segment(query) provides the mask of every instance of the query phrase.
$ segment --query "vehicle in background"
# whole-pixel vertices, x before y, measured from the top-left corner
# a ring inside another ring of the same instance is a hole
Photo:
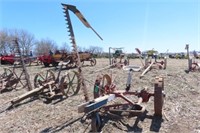
[[[8,64],[13,65],[15,61],[14,58],[15,56],[12,54],[8,55],[1,55],[0,60],[1,60],[1,64]]]

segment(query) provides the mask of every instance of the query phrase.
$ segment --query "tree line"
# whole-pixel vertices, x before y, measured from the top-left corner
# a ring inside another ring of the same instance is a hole
[[[35,56],[43,55],[44,54],[48,54],[50,50],[53,52],[54,52],[58,50],[65,51],[65,52],[70,53],[71,51],[71,47],[65,42],[62,44],[58,46],[56,42],[53,40],[48,38],[46,39],[41,39],[39,40],[35,38],[34,34],[22,29],[3,29],[5,30],[0,30],[0,54],[5,55],[14,53],[14,45],[13,40],[17,38],[23,55],[29,55],[31,51]],[[97,55],[101,55],[103,52],[103,48],[98,46],[90,46],[87,48],[79,46],[78,45],[78,50],[81,52],[89,52]]]

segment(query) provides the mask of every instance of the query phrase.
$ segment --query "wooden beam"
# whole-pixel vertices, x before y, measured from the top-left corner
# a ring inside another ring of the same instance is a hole
[[[83,113],[83,112],[87,113],[95,110],[98,109],[103,106],[107,104],[108,102],[113,100],[114,98],[115,100],[115,94],[110,94],[108,95],[107,95],[97,98],[92,101],[86,102],[78,106],[78,113]]]
[[[140,76],[141,79],[143,77],[145,73],[147,73],[153,64],[155,62],[152,61],[150,65],[146,68]]]
[[[25,99],[32,96],[36,95],[37,93],[41,91],[47,87],[48,87],[48,85],[55,83],[55,81],[51,81],[47,83],[42,86],[40,86],[40,87],[27,92],[27,93],[21,95],[17,97],[12,100],[11,101],[12,106],[13,105],[20,102]]]

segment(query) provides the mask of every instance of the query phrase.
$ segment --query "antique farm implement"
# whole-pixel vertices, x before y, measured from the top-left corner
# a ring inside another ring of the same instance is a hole
[[[73,12],[86,27],[92,29],[97,36],[102,40],[103,40],[100,36],[91,26],[87,21],[83,15],[81,13],[76,7],[76,6],[66,4],[62,4],[66,20],[66,22],[69,34],[73,49],[73,54],[76,54],[77,60],[77,66],[79,75],[78,79],[79,78],[80,83],[82,87],[85,98],[85,101],[88,101],[89,99],[87,91],[87,88],[85,83],[84,76],[83,76],[81,67],[82,67],[81,61],[81,57],[80,57],[76,43],[74,34],[72,25],[69,13],[69,11]]]
[[[129,65],[129,59],[126,54],[121,50],[124,48],[115,48],[109,47],[109,59],[110,65],[122,67],[123,66],[125,66]],[[111,50],[114,50],[114,52],[112,55]]]
[[[76,54],[72,53],[60,52],[58,52],[52,55],[46,55],[40,56],[40,59],[41,61],[44,65],[46,67],[50,66],[51,63],[53,67],[54,66],[57,66],[61,60],[62,61],[66,62],[70,61],[67,65],[66,67],[73,67],[78,66],[77,63],[77,58]],[[79,52],[79,53],[81,64],[84,64],[85,61],[89,61],[91,65],[92,66],[96,65],[96,60],[93,56],[92,53],[84,52]]]
[[[163,78],[159,77],[156,77],[154,85],[154,93],[148,92],[146,88],[142,89],[140,92],[136,91],[130,91],[131,85],[131,81],[132,69],[130,66],[129,70],[126,86],[123,90],[117,90],[117,86],[112,82],[112,78],[110,75],[106,74],[102,76],[97,77],[94,87],[94,100],[86,102],[80,105],[79,104],[78,111],[80,113],[85,113],[90,119],[91,117],[91,124],[92,132],[96,132],[99,131],[102,124],[101,116],[105,113],[120,114],[124,113],[124,112],[128,113],[132,115],[138,115],[142,113],[146,110],[145,106],[141,103],[146,103],[149,101],[150,97],[154,97],[154,109],[155,115],[162,116],[162,109],[164,101],[164,82]],[[138,98],[135,103],[130,96],[137,96]]]
[[[14,105],[18,103],[27,98],[35,96],[47,98],[45,99],[50,100],[52,99],[56,96],[64,96],[68,97],[74,95],[78,93],[80,89],[80,83],[78,79],[78,73],[75,71],[69,71],[67,72],[60,78],[61,71],[63,66],[67,64],[68,63],[60,62],[60,66],[59,71],[57,77],[55,75],[53,71],[49,70],[46,71],[46,73],[39,73],[35,75],[34,80],[34,89],[24,94],[13,99],[11,102]]]
[[[159,61],[157,60],[157,56],[154,56],[154,59],[150,58],[149,57],[145,58],[145,62],[143,63],[141,59],[141,54],[142,54],[140,50],[137,48],[135,49],[140,56],[139,55],[139,59],[140,59],[143,66],[144,66],[144,70],[141,75],[140,77],[143,77],[145,73],[146,73],[150,70],[154,68],[162,69],[166,69],[167,63],[167,59],[168,58],[164,57],[164,60]]]
[[[195,62],[195,59],[190,58],[189,53],[189,43],[188,45],[187,43],[185,48],[187,51],[188,65],[188,70],[186,70],[186,72],[195,71],[200,71],[200,62],[199,64],[196,60]],[[195,56],[195,55],[194,54],[194,56]]]
[[[77,10],[75,6],[70,5],[62,4],[64,11],[68,27],[67,27],[70,34],[70,39],[72,42],[73,51],[72,53],[76,56],[76,60],[78,69],[78,72],[74,71],[70,72],[68,72],[61,77],[61,80],[60,78],[61,70],[63,66],[67,66],[70,62],[70,60],[63,60],[68,62],[66,62],[60,61],[58,64],[60,67],[57,77],[55,77],[54,73],[51,71],[47,71],[45,75],[43,77],[43,75],[39,73],[35,76],[34,81],[34,87],[36,88],[12,100],[11,103],[14,105],[27,98],[33,96],[41,95],[46,97],[47,99],[51,99],[55,96],[61,94],[62,96],[64,95],[67,97],[77,94],[79,92],[80,86],[82,86],[86,102],[87,101],[89,100],[83,76],[81,72],[82,72],[81,67],[81,62],[79,53],[77,49],[77,46],[75,42],[75,39],[70,18],[68,10],[69,10],[76,14],[86,27],[90,28],[102,39],[90,25],[82,15],[79,10]]]
[[[24,61],[23,56],[21,54],[20,48],[18,42],[16,38],[14,41],[15,54],[18,55],[18,59],[22,65],[21,68],[22,66],[20,73],[18,73],[15,71],[16,67],[14,64],[13,69],[5,68],[4,69],[3,74],[0,75],[0,92],[4,91],[5,90],[9,90],[16,89],[19,82],[20,83],[21,83],[23,87],[24,88],[28,87],[28,90],[32,90],[32,87],[30,82],[29,75],[27,72]],[[23,80],[24,78],[26,83],[24,83],[22,82],[22,78]]]

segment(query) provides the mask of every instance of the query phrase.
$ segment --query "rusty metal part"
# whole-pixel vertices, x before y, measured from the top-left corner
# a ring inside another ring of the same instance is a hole
[[[63,94],[64,95],[68,97],[75,95],[79,92],[80,88],[80,84],[78,78],[78,72],[74,71],[70,71],[72,72],[68,72],[61,78],[59,87],[61,90],[61,91]]]
[[[26,83],[29,91],[33,89],[32,88],[30,81],[30,77],[27,71],[24,61],[23,56],[22,56],[19,44],[17,38],[14,40],[15,46],[15,55],[18,55],[20,59],[21,64],[22,62],[22,67],[23,71],[22,69],[22,74],[26,75],[25,76]]]
[[[22,95],[17,97],[11,101],[12,104],[16,104],[16,103],[20,102],[25,99],[33,96],[37,96],[45,98],[48,100],[52,100],[55,96],[61,97],[64,95],[66,95],[68,97],[74,95],[72,94],[77,94],[80,88],[80,84],[78,76],[78,72],[73,71],[72,73],[68,73],[63,76],[60,81],[60,74],[63,66],[67,64],[68,63],[60,62],[59,65],[60,66],[59,71],[56,78],[54,72],[50,70],[47,70],[46,73],[42,72],[37,74],[36,75],[34,78],[34,87],[36,88]]]
[[[164,102],[164,93],[163,95],[164,87],[164,82],[163,78],[156,77],[155,81],[154,90],[154,107],[155,115],[156,115],[162,116],[162,110]]]
[[[146,68],[153,62],[153,65],[150,67],[153,68],[166,69],[167,65],[167,59],[165,56],[164,60],[160,61],[155,60],[153,61],[151,60],[153,59],[146,58],[145,61],[145,68]]]
[[[51,70],[47,70],[45,74],[43,73],[39,73],[35,75],[34,80],[34,85],[35,89],[40,88],[41,86],[45,86],[45,84],[48,84],[46,87],[43,87],[43,89],[41,89],[40,93],[43,93],[46,97],[50,99],[50,98],[54,97],[55,94],[59,92],[54,91],[57,89],[57,88],[55,84],[56,84],[56,79],[55,75]],[[48,83],[52,83],[50,84]]]
[[[6,68],[4,68],[4,70],[3,74],[0,75],[0,92],[1,92],[5,89],[9,87],[11,87],[11,84],[14,83],[10,81],[12,80],[14,75],[12,71],[10,69]]]
[[[63,8],[65,11],[68,10],[72,11],[80,20],[87,28],[91,28],[100,39],[103,40],[101,36],[94,30],[85,18],[81,13],[76,7],[76,6],[65,4],[62,3],[62,6],[65,8]]]
[[[8,90],[16,89],[17,91],[17,87],[18,83],[22,83],[20,84],[24,87],[22,88],[27,87],[25,86],[27,85],[22,82],[23,78],[24,71],[23,71],[19,74],[17,74],[14,70],[14,69],[12,70],[8,68],[4,68],[4,72],[3,73],[0,77],[0,88],[1,92]]]
[[[34,78],[34,87],[35,87],[34,89],[23,94],[17,97],[12,100],[11,99],[11,104],[14,105],[18,103],[27,98],[35,96],[39,96],[41,93],[45,98],[49,99],[53,98],[55,95],[56,94],[58,93],[57,88],[55,82],[56,84],[56,79],[54,73],[52,71],[48,70],[48,71],[45,72],[47,73],[42,72],[37,74],[36,75]]]
[[[42,84],[44,85],[37,88],[27,92],[27,93],[24,94],[17,97],[12,100],[11,101],[12,106],[15,105],[25,99],[29,97],[34,96],[39,93],[44,89],[48,87],[50,87],[48,86],[54,83],[54,81],[50,81],[52,82],[48,82],[47,84]]]
[[[90,25],[84,17],[76,7],[72,5],[62,4],[64,11],[67,23],[68,32],[71,34],[69,34],[73,49],[73,51],[77,56],[77,61],[79,76],[78,75],[79,79],[79,80],[82,86],[84,95],[85,97],[85,101],[89,101],[88,93],[87,88],[85,83],[83,74],[82,73],[80,57],[78,51],[76,43],[74,34],[71,22],[70,16],[68,10],[69,10],[76,14],[76,15],[86,27],[91,28],[100,39],[103,40],[99,35]]]
[[[96,97],[93,101],[85,103],[79,106],[79,112],[83,112],[87,113],[89,112],[96,111],[99,109],[103,109],[104,111],[108,111],[125,112],[136,113],[136,114],[144,112],[145,108],[141,104],[142,102],[146,102],[145,103],[149,101],[150,97],[154,96],[154,107],[155,115],[163,116],[162,115],[162,111],[164,100],[164,81],[162,77],[156,77],[154,87],[154,93],[151,93],[147,91],[147,88],[145,88],[139,92],[135,91],[132,92],[124,90],[117,90],[115,85],[115,90],[105,92],[101,95],[98,96],[100,97]],[[110,76],[107,74],[97,78],[96,81],[95,85],[98,85],[98,88],[103,90],[107,89],[107,86],[110,90],[109,86],[112,85],[112,80]],[[113,101],[116,98],[120,98],[124,101],[126,101],[124,103],[112,104],[106,105],[109,101]],[[127,95],[134,95],[138,97],[137,103],[128,98]],[[124,105],[127,108],[123,109]]]
[[[73,6],[62,4],[63,6],[64,11],[67,23],[68,32],[71,34],[69,34],[73,49],[73,53],[74,51],[77,56],[77,60],[78,58],[77,62],[79,75],[78,78],[79,76],[79,80],[82,86],[84,95],[85,97],[85,101],[89,101],[89,98],[87,89],[84,79],[82,72],[80,60],[80,56],[79,55],[77,46],[75,40],[75,38],[72,26],[71,21],[68,10],[72,10],[73,11],[75,10],[74,6]]]
[[[90,61],[91,66],[95,66],[96,64],[96,59],[95,58],[91,58]]]
[[[47,70],[45,74],[43,72],[41,73],[37,73],[34,78],[34,87],[37,88],[43,85],[44,84],[49,82],[50,81],[55,81],[56,79],[55,75],[51,70]]]
[[[186,49],[187,50],[188,64],[188,70],[187,68],[186,72],[192,71],[192,72],[196,71],[200,71],[200,63],[196,62],[194,58],[193,60],[189,55],[189,44],[186,44],[185,50]],[[195,56],[195,55],[194,54],[194,56]]]
[[[97,75],[97,78],[96,78],[93,92],[94,98],[99,98],[97,97],[103,96],[110,93],[114,92],[116,88],[116,86],[113,82],[112,80],[113,80],[111,76],[107,74],[103,74],[105,75]]]

